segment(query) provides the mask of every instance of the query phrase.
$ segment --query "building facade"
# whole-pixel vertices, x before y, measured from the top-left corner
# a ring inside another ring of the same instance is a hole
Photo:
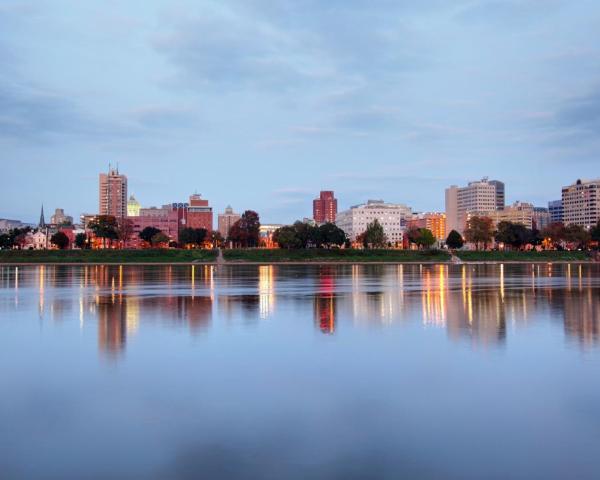
[[[370,200],[365,204],[353,206],[349,209],[339,213],[337,216],[336,225],[344,231],[352,242],[356,241],[357,237],[364,232],[369,224],[376,220],[382,225],[387,240],[393,244],[400,244],[403,240],[403,235],[412,216],[411,208],[402,204],[392,204],[386,203],[382,200]]]
[[[187,208],[187,227],[194,228],[203,228],[210,232],[213,230],[213,214],[212,207],[209,206],[208,200],[202,199],[201,195],[195,194],[190,196],[189,205]]]
[[[232,226],[241,218],[240,214],[234,212],[231,206],[227,206],[224,212],[218,215],[218,230],[223,238],[226,239]]]
[[[545,229],[551,222],[551,216],[548,208],[542,207],[534,207],[533,212],[533,227],[540,231]]]
[[[337,214],[337,200],[334,195],[334,191],[321,191],[318,199],[313,200],[313,218],[317,224],[330,223],[335,223]]]
[[[597,224],[600,219],[600,179],[594,180],[578,180],[573,184],[562,188],[563,221],[565,225],[574,224],[589,228]]]
[[[73,217],[71,216],[65,215],[64,209],[59,208],[55,208],[55,212],[51,217],[51,224],[56,225],[71,225],[73,222]]]
[[[462,234],[466,226],[467,216],[468,212],[489,212],[498,210],[500,205],[504,207],[505,196],[504,187],[504,183],[496,180],[490,181],[486,178],[481,179],[483,180],[471,182],[465,187],[451,186],[445,190],[446,226],[447,231],[455,230]]]
[[[136,217],[140,215],[141,204],[140,206],[140,204],[133,195],[131,195],[127,203],[127,213],[128,217]]]
[[[550,219],[551,223],[563,222],[563,211],[562,200],[556,200],[548,202],[548,210],[550,215]]]
[[[99,215],[111,215],[118,219],[127,217],[127,176],[119,174],[118,170],[110,169],[108,174],[102,173],[99,176]]]
[[[531,203],[521,202],[516,202],[511,205],[506,207],[502,210],[474,211],[468,211],[466,215],[466,221],[475,216],[482,217],[488,217],[492,219],[493,223],[493,229],[497,228],[498,223],[505,221],[506,222],[521,224],[530,229],[533,228],[534,222],[534,207]]]
[[[412,219],[408,223],[408,228],[425,228],[431,231],[436,239],[443,242],[447,237],[446,228],[446,215],[443,213],[431,212],[415,214]]]

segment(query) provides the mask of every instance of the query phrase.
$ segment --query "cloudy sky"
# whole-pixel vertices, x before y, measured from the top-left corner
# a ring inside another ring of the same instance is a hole
[[[420,211],[443,209],[444,187],[488,175],[506,181],[508,200],[532,201],[540,205],[560,195],[560,187],[574,180],[600,176],[600,3],[596,0],[186,0],[42,0],[0,1],[0,217],[36,221],[42,201],[47,211],[62,206],[72,215],[97,211],[97,175],[113,162],[129,177],[129,189],[144,206],[183,201],[195,190],[209,199],[218,212],[230,203],[236,210],[257,209],[265,222],[285,222],[311,215],[311,199],[322,189],[335,189],[342,209],[372,197],[407,204]]]

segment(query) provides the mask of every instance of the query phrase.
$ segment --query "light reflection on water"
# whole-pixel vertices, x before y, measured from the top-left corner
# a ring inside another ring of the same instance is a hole
[[[146,267],[120,266],[78,266],[0,267],[0,368],[5,372],[0,403],[0,420],[9,427],[0,434],[0,477],[106,478],[107,471],[118,472],[115,478],[197,478],[201,473],[209,478],[353,478],[399,478],[399,474],[423,478],[527,478],[531,476],[597,478],[589,460],[600,445],[600,387],[595,380],[600,353],[600,265],[574,264],[496,265],[182,266]],[[138,442],[131,458],[121,458],[111,471],[100,458],[122,445],[123,438]],[[98,427],[98,453],[83,451],[79,440],[90,433],[84,426],[88,420]],[[52,416],[56,407],[66,422],[39,431],[29,425],[33,418]],[[82,456],[76,462],[60,448],[48,457],[47,442],[59,442]],[[560,446],[578,443],[578,464],[561,453]],[[117,438],[104,429],[114,408],[121,423],[113,425]],[[459,449],[482,448],[482,457],[475,462]],[[87,388],[110,406],[89,403]],[[86,411],[87,418],[71,418],[68,408]],[[547,432],[565,435],[549,448]],[[430,412],[434,397],[448,414]],[[504,447],[502,460],[491,446],[499,440]],[[176,453],[162,444],[167,438],[180,446]],[[152,423],[161,415],[170,419],[169,427]],[[67,403],[44,410],[59,396]],[[280,457],[270,449],[289,443]],[[144,409],[141,421],[132,398]],[[327,417],[323,419],[317,405],[326,405]],[[496,410],[496,419],[485,416],[488,409]],[[341,445],[324,447],[333,438]],[[429,457],[430,442],[438,449]],[[526,449],[532,460],[520,457]],[[249,428],[256,437],[246,437]]]

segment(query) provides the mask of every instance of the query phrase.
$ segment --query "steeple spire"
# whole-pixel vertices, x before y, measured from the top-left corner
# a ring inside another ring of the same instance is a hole
[[[42,203],[41,210],[41,211],[39,223],[39,228],[45,228],[46,224],[45,223],[44,212],[44,208]]]

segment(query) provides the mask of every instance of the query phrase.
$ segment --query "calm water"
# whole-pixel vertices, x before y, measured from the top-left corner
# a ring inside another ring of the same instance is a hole
[[[121,478],[178,479],[194,478],[269,479],[417,479],[600,478],[600,265],[417,266],[58,267],[0,267],[0,478],[104,479]]]

